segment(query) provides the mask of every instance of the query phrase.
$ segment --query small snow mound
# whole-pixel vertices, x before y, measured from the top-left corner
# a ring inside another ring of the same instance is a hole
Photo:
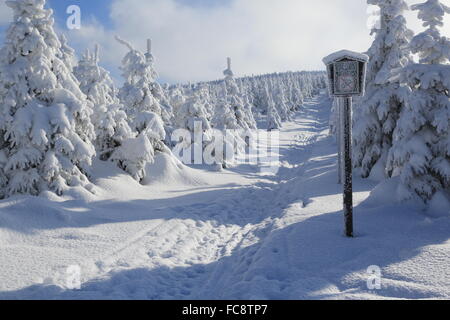
[[[450,216],[450,202],[448,197],[442,192],[439,192],[435,194],[435,195],[432,199],[429,204],[428,214],[432,216],[437,217]]]
[[[206,185],[208,184],[199,177],[200,173],[197,171],[186,166],[182,163],[173,155],[165,153],[160,153],[155,158],[154,163],[146,165],[146,176],[143,181],[143,185],[153,185],[157,184],[172,185]]]
[[[385,167],[385,159],[383,158],[379,160],[372,169],[370,174],[369,179],[374,181],[377,182],[384,182],[382,181],[386,180]]]
[[[383,206],[387,204],[394,204],[398,202],[397,193],[398,185],[400,181],[398,177],[386,180],[377,185],[368,198],[364,204],[370,207],[378,207]]]

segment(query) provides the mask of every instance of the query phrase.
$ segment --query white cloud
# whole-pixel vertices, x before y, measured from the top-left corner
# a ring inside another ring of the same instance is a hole
[[[140,0],[116,0],[112,6],[111,16],[117,27],[117,32],[144,48],[146,37],[152,37],[154,44],[154,51],[160,72],[165,79],[186,81],[191,80],[213,79],[222,77],[221,71],[225,66],[225,57],[231,56],[236,74],[246,74],[305,69],[323,69],[321,58],[332,51],[346,47],[356,50],[365,50],[370,43],[366,26],[366,6],[359,0],[322,0],[318,1],[302,0],[236,0],[225,6],[208,7],[190,7],[171,0],[151,0],[144,2]],[[348,19],[350,10],[352,18]]]
[[[233,69],[237,75],[254,74],[287,70],[322,69],[322,57],[334,51],[344,48],[357,51],[366,51],[372,40],[369,35],[368,20],[370,15],[364,0],[233,0],[218,6],[189,6],[173,0],[114,0],[111,5],[111,17],[115,30],[107,30],[96,21],[83,21],[82,30],[69,33],[70,39],[76,48],[92,46],[95,41],[102,45],[102,59],[109,66],[118,66],[127,49],[113,41],[113,36],[117,34],[130,41],[138,48],[144,50],[147,38],[152,37],[154,54],[156,58],[157,68],[163,80],[177,82],[204,80],[221,78],[227,56],[233,57]],[[422,29],[415,12],[406,14],[411,27],[417,32]],[[450,37],[450,17],[445,32]],[[408,0],[410,4],[420,0]],[[118,76],[116,68],[112,74]]]

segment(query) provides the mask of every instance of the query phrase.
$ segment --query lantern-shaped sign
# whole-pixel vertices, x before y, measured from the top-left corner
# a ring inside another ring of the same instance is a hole
[[[347,97],[364,95],[365,86],[366,68],[369,58],[367,55],[345,50],[343,50],[330,55],[323,59],[323,61],[327,67],[329,82],[330,95],[334,97]]]

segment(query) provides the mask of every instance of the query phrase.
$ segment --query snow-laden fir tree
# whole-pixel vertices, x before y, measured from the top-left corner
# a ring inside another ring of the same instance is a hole
[[[67,37],[63,34],[59,35],[59,39],[61,43],[61,48],[59,57],[66,65],[70,71],[72,71],[77,61],[75,54],[75,50],[68,45]]]
[[[290,75],[288,85],[289,101],[291,106],[290,109],[293,112],[298,111],[303,104],[304,102],[304,98],[302,93],[299,87],[299,84],[294,81],[292,77]]]
[[[184,104],[179,108],[175,117],[177,128],[186,129],[193,133],[194,131],[194,127],[196,122],[200,123],[204,131],[211,129],[210,124],[207,118],[207,112],[199,96],[195,95],[186,100]]]
[[[101,160],[105,161],[109,160],[114,151],[124,143],[122,142],[135,136],[135,135],[129,126],[127,121],[127,117],[119,100],[116,95],[116,89],[108,71],[99,66],[99,48],[97,45],[93,54],[91,54],[88,49],[74,69],[74,73],[80,84],[80,88],[92,104],[93,111],[91,117],[96,133],[95,143],[97,152]]]
[[[79,64],[74,70],[75,74],[79,80],[81,89],[92,103],[93,112],[91,117],[96,133],[95,145],[100,159],[104,161],[112,161],[138,181],[141,181],[145,176],[145,165],[152,162],[155,154],[153,146],[144,132],[139,135],[130,128],[127,121],[127,116],[119,100],[116,95],[116,89],[108,71],[99,66],[99,54],[98,45],[93,55],[88,50],[79,62]]]
[[[252,129],[256,128],[256,123],[250,108],[244,105],[240,92],[232,71],[231,66],[231,58],[227,58],[228,66],[224,72],[225,78],[226,92],[226,96],[231,107],[234,112],[235,116],[237,122],[239,127],[245,130]]]
[[[214,129],[223,130],[231,129],[232,130],[236,130],[241,128],[236,118],[235,113],[233,109],[229,103],[227,97],[227,88],[224,82],[221,87],[222,91],[218,98],[217,103],[215,107],[215,113],[212,119],[211,124]]]
[[[0,53],[0,126],[2,142],[0,172],[2,197],[20,193],[36,195],[49,190],[61,195],[68,187],[77,186],[91,189],[87,176],[95,150],[91,141],[94,137],[94,129],[90,120],[91,111],[85,96],[81,91],[71,72],[62,60],[61,44],[53,28],[54,22],[51,10],[44,8],[45,0],[15,0],[6,3],[14,12],[13,21],[7,32],[5,44]]]
[[[210,121],[212,118],[214,114],[214,106],[215,104],[213,100],[214,100],[211,96],[209,86],[205,84],[201,84],[203,85],[200,85],[197,91],[197,94],[201,102],[204,106],[206,113],[206,118]]]
[[[166,138],[165,142],[169,147],[171,144],[170,137],[173,130],[173,126],[172,122],[174,114],[173,113],[173,109],[167,96],[166,97],[166,93],[160,84],[156,81],[158,74],[154,66],[154,57],[152,53],[152,43],[150,39],[147,39],[147,51],[145,55],[146,60],[148,67],[148,69],[152,70],[152,78],[153,80],[150,87],[152,96],[157,100],[161,108],[161,118],[164,123],[166,134]]]
[[[270,81],[267,79],[265,79],[261,81],[257,91],[256,102],[255,102],[262,115],[267,115],[269,110],[271,106],[270,107],[269,101],[273,102],[273,98],[271,94],[269,89],[269,85]]]
[[[368,65],[366,95],[355,104],[354,129],[354,158],[356,167],[360,167],[362,176],[367,177],[372,174],[379,179],[391,174],[391,172],[386,172],[386,166],[387,156],[392,145],[393,135],[400,112],[404,108],[408,94],[408,90],[396,75],[412,61],[408,46],[413,34],[407,27],[405,19],[402,14],[408,7],[404,0],[368,0],[369,4],[378,6],[380,10],[380,27],[371,31],[376,34],[374,41],[368,52],[370,59]]]
[[[174,115],[176,115],[177,114],[179,109],[184,105],[186,98],[184,94],[183,88],[179,85],[176,85],[175,87],[171,89],[168,97],[171,107],[172,105]]]
[[[401,199],[421,199],[426,202],[432,198],[435,193],[444,190],[448,193],[450,189],[450,70],[450,40],[440,34],[439,28],[443,26],[444,15],[450,12],[450,8],[437,0],[429,0],[424,3],[412,6],[412,10],[416,10],[426,30],[413,38],[411,42],[411,50],[420,57],[420,62],[406,67],[402,75],[402,80],[407,83],[411,91],[408,97],[407,107],[403,109],[394,134],[395,142],[389,156],[389,170],[400,176],[401,183],[398,191]]]
[[[182,144],[176,145],[183,150],[191,150],[190,155],[194,155],[193,145],[197,147],[203,152],[204,148],[211,142],[211,126],[209,121],[207,118],[207,112],[202,100],[196,93],[193,96],[188,98],[182,106],[177,110],[177,114],[175,116],[175,122],[177,129],[183,129],[189,132],[189,136],[184,136]],[[192,163],[193,158],[189,159],[184,159]]]
[[[267,130],[269,131],[278,130],[282,127],[282,123],[281,119],[274,102],[268,92],[268,88],[267,87],[265,88],[267,99]]]
[[[133,129],[140,134],[145,133],[148,137],[153,147],[157,151],[168,151],[164,143],[166,136],[166,132],[162,118],[163,110],[159,102],[154,96],[152,92],[154,82],[157,74],[152,65],[148,56],[139,51],[134,49],[132,45],[116,36],[116,40],[127,47],[129,51],[123,59],[121,69],[125,82],[119,93],[119,97],[121,102],[125,107],[126,112]]]
[[[251,103],[251,98],[249,94],[244,94],[243,99],[244,113],[247,125],[248,125],[249,129],[257,129],[257,124],[254,115],[254,106],[252,102]]]
[[[221,92],[217,98],[214,115],[211,121],[211,126],[214,130],[213,135],[213,144],[215,143],[215,139],[222,137],[223,146],[222,150],[215,149],[214,151],[218,164],[225,168],[232,166],[232,160],[235,154],[239,154],[243,149],[245,145],[245,142],[242,137],[243,129],[238,121],[234,108],[231,106],[227,97],[227,87],[225,82],[222,82],[221,87]]]
[[[305,98],[312,98],[313,96],[313,89],[314,89],[312,84],[311,79],[308,74],[302,73],[302,76],[298,78],[299,85],[302,92]]]
[[[274,102],[279,115],[282,121],[289,121],[293,118],[291,118],[291,113],[285,94],[282,83],[278,81],[278,83],[274,85],[275,88],[273,96],[274,96]]]

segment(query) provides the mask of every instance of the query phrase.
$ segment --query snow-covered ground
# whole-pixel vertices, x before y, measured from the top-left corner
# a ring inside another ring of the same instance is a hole
[[[391,196],[394,181],[377,188],[375,183],[355,177],[355,226],[357,238],[349,239],[343,236],[343,227],[341,186],[336,183],[336,143],[328,134],[330,101],[323,95],[305,104],[293,122],[285,123],[280,134],[281,168],[276,176],[261,176],[258,168],[246,165],[222,172],[185,167],[160,155],[154,166],[159,175],[152,178],[150,185],[142,186],[113,166],[97,165],[96,178],[97,191],[96,196],[81,192],[73,193],[72,197],[60,198],[50,194],[46,197],[13,197],[0,203],[0,299],[313,299],[446,298],[450,297],[450,208],[443,208],[442,215],[432,215],[412,206],[395,204]],[[66,289],[67,267],[80,266],[82,285],[80,290]],[[367,269],[374,265],[381,267],[381,290],[369,290]]]

